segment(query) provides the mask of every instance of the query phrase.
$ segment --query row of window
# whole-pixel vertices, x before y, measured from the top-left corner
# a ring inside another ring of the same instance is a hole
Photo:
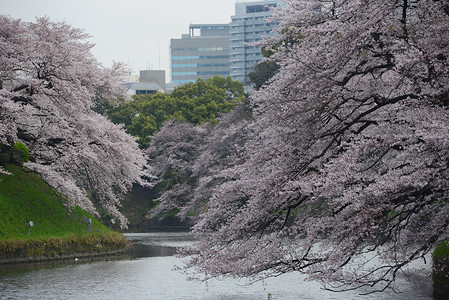
[[[224,51],[229,51],[229,48],[219,47],[203,47],[199,48],[172,48],[171,51],[174,52],[179,51],[183,52],[190,51],[207,52]]]
[[[234,16],[232,19],[231,24],[230,22],[230,27],[232,27],[234,23],[239,22],[250,20],[253,21],[265,20],[269,15],[265,16],[256,16],[258,17],[250,16]]]
[[[203,72],[199,71],[197,72],[172,72],[172,76],[189,76],[196,75],[200,76],[211,75],[229,75],[230,73],[230,71],[223,71],[207,72]]]
[[[254,13],[265,12],[269,12],[271,7],[275,7],[278,5],[275,3],[269,3],[271,4],[261,5],[255,5],[247,6],[246,9],[246,13]]]
[[[208,67],[229,67],[230,65],[230,63],[223,63],[219,64],[172,64],[172,68],[191,68]]]
[[[230,35],[231,34],[237,31],[243,32],[245,30],[243,29],[254,28],[268,28],[270,31],[278,25],[278,23],[270,23],[266,22],[262,23],[257,22],[245,22],[243,23],[238,23],[233,25],[230,31]]]
[[[193,26],[192,28],[206,29],[213,30],[217,30],[228,29],[228,26],[224,25],[226,26],[203,26],[197,27]]]
[[[154,95],[158,92],[155,90],[136,90],[136,95]]]
[[[191,82],[195,82],[197,80],[191,79],[193,80],[172,80],[172,81],[174,84],[179,85],[186,84]]]
[[[219,55],[215,56],[171,56],[171,60],[177,61],[182,60],[186,60],[203,59],[227,59],[230,57],[227,55]]]

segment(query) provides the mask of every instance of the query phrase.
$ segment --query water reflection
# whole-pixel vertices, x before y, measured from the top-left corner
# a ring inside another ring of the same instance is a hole
[[[32,270],[0,272],[0,299],[151,299],[160,299],[169,300],[186,299],[215,300],[219,299],[248,300],[265,300],[270,292],[273,300],[310,299],[322,300],[333,299],[341,300],[354,299],[382,300],[393,299],[405,300],[414,299],[420,299],[431,300],[431,282],[427,274],[416,274],[412,279],[400,278],[398,285],[402,294],[396,294],[390,291],[385,293],[360,296],[357,291],[342,293],[334,293],[322,290],[318,283],[305,281],[303,276],[292,273],[249,285],[247,280],[228,279],[222,280],[211,280],[207,284],[195,281],[188,281],[184,274],[173,270],[174,265],[182,265],[182,260],[171,255],[177,247],[186,245],[192,241],[186,233],[160,233],[126,234],[127,238],[135,244],[131,259],[112,261],[101,261],[50,267],[41,267]]]
[[[176,252],[176,248],[187,245],[193,241],[191,237],[185,232],[165,232],[163,233],[157,232],[151,233],[125,233],[126,238],[132,242],[133,246],[126,251],[126,255],[133,259],[148,257],[156,257],[173,256]]]

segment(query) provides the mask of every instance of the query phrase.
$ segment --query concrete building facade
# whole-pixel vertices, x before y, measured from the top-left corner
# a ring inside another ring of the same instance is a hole
[[[181,39],[171,39],[170,51],[171,59],[171,74],[172,82],[176,85],[194,82],[200,78],[205,79],[217,76],[226,77],[230,75],[230,64],[229,60],[230,56],[229,41],[229,24],[192,24],[189,28],[189,34],[183,34]]]
[[[128,91],[127,93],[130,95],[153,95],[159,92],[165,92],[166,88],[165,77],[165,70],[141,70],[137,81],[134,80],[134,78],[130,79],[127,83],[124,84]]]
[[[152,82],[157,84],[164,90],[166,89],[165,74],[165,70],[141,70],[140,73],[139,82]]]
[[[235,4],[235,15],[231,17],[230,29],[229,33],[230,39],[230,63],[231,75],[234,80],[238,80],[245,84],[249,84],[249,79],[248,74],[253,71],[254,66],[262,60],[263,56],[260,47],[245,45],[248,43],[258,42],[262,36],[270,35],[272,31],[278,24],[276,23],[268,23],[267,18],[273,15],[270,8],[285,4],[280,0],[272,0],[270,1],[257,1],[239,2]]]

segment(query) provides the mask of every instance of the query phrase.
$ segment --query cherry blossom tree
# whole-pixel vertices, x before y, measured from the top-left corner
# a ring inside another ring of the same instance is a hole
[[[368,292],[394,288],[394,279],[413,261],[424,258],[435,245],[449,237],[449,190],[447,185],[449,172],[449,65],[449,6],[447,1],[431,0],[358,0],[312,1],[289,0],[286,8],[276,12],[275,19],[280,22],[276,37],[264,39],[263,45],[275,52],[272,57],[280,66],[279,72],[263,87],[250,96],[254,115],[253,134],[245,146],[246,152],[245,162],[218,171],[223,183],[215,187],[212,195],[207,201],[193,230],[199,241],[194,245],[183,250],[184,255],[193,255],[186,267],[193,266],[207,277],[228,276],[276,276],[288,272],[301,272],[335,290],[366,288]]]
[[[184,204],[190,201],[193,193],[196,179],[194,172],[193,167],[200,154],[200,149],[205,141],[205,137],[208,131],[206,125],[198,126],[190,123],[173,121],[166,122],[159,132],[152,136],[150,146],[147,150],[147,154],[158,179],[155,183],[155,188],[160,191],[160,195],[156,201],[161,203],[153,210],[153,217],[157,215],[181,208]]]
[[[119,219],[121,226],[126,226],[126,219],[119,210],[121,195],[129,189],[134,182],[145,184],[141,177],[145,175],[146,159],[137,146],[134,139],[104,117],[91,110],[95,103],[107,101],[112,103],[124,94],[120,86],[120,76],[123,70],[122,65],[116,64],[110,69],[103,68],[89,51],[94,46],[86,41],[90,37],[80,29],[76,29],[64,23],[55,23],[46,18],[39,18],[32,24],[0,15],[0,143],[7,144],[22,142],[28,147],[30,154],[30,162],[25,166],[36,171],[51,185],[67,196],[69,206],[78,205],[91,212],[97,212],[91,199],[96,199],[99,203],[110,215]]]
[[[173,121],[167,122],[158,133],[153,136],[151,144],[147,151],[153,170],[159,179],[157,187],[161,190],[160,197],[156,200],[159,204],[153,211],[153,216],[172,210],[180,210],[178,217],[183,220],[190,219],[195,219],[196,214],[191,214],[202,208],[216,186],[227,179],[222,177],[220,171],[244,162],[244,145],[250,135],[251,113],[247,103],[242,103],[232,111],[223,115],[218,118],[218,124],[209,123],[198,126],[189,123]]]

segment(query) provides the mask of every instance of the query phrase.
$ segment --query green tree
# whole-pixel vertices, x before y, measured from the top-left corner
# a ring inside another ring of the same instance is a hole
[[[255,84],[255,89],[257,90],[261,87],[279,71],[279,66],[276,62],[269,60],[270,61],[265,61],[261,62],[254,67],[254,71],[249,73],[249,77],[251,81]]]
[[[241,102],[245,99],[243,85],[238,81],[234,81],[230,76],[226,78],[216,76],[207,80],[199,79],[194,83],[190,83],[179,86],[170,94],[159,93],[155,95],[139,95],[133,96],[133,100],[122,104],[112,109],[107,112],[109,119],[115,123],[122,124],[128,133],[138,138],[138,143],[141,148],[147,148],[150,141],[150,136],[159,131],[165,122],[172,119],[197,125],[209,122],[216,123],[216,119],[219,114],[228,112],[233,109],[236,104]]]
[[[248,74],[250,81],[255,84],[255,89],[257,90],[261,87],[279,71],[280,66],[275,61],[270,59],[271,60],[265,60],[259,63],[254,67],[254,71]],[[267,58],[271,58],[275,51],[280,46],[276,45],[271,50],[265,47],[262,48],[263,57]]]

